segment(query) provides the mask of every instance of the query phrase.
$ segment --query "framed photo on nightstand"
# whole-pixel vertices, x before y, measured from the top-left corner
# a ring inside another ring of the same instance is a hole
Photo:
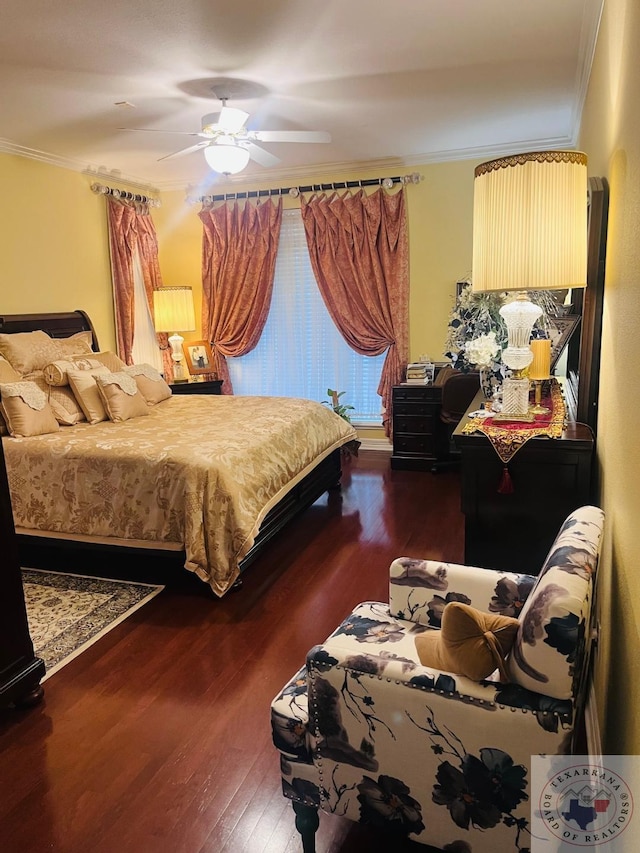
[[[215,372],[213,364],[213,357],[210,345],[208,341],[191,341],[183,343],[183,350],[187,367],[191,375],[211,374]]]

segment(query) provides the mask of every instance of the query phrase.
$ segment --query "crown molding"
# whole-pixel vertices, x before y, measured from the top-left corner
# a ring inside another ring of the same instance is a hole
[[[471,159],[481,160],[530,151],[558,148],[574,148],[575,138],[565,136],[499,144],[438,151],[400,157],[361,161],[343,161],[284,169],[270,169],[259,175],[242,173],[225,179],[221,176],[207,177],[195,184],[183,181],[165,181],[152,184],[143,178],[126,174],[116,169],[112,170],[19,145],[0,138],[0,152],[30,159],[78,172],[106,183],[120,182],[147,194],[176,191],[199,196],[235,191],[267,182],[287,184],[292,186],[338,180],[341,175],[353,176],[354,172],[365,171],[379,171],[381,177],[392,177],[394,172],[416,166]]]
[[[576,145],[579,138],[582,115],[588,89],[589,81],[596,49],[598,35],[604,7],[604,0],[597,4],[585,3],[580,35],[580,40],[575,89],[575,96],[573,100],[573,110],[571,120],[572,136]]]
[[[556,148],[574,148],[575,142],[570,136],[561,136],[557,137],[550,137],[490,145],[438,151],[405,157],[403,161],[404,165],[409,166],[424,165],[434,163],[473,159],[489,159],[531,151],[548,150]]]
[[[0,139],[0,152],[33,160],[84,174],[103,181],[118,182],[149,192],[159,193],[158,187],[152,185],[143,178],[128,175],[118,170],[111,170],[39,150],[22,146],[5,139]]]

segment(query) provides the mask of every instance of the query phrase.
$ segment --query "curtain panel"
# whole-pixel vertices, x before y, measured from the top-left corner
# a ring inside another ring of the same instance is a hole
[[[154,314],[153,291],[162,287],[162,279],[159,266],[157,237],[154,224],[147,205],[122,200],[108,195],[106,199],[115,311],[117,346],[119,356],[128,364],[134,363],[132,355],[134,336],[134,258],[136,251],[140,260],[149,310],[153,319]],[[173,379],[173,366],[166,333],[158,333],[157,338],[159,347],[162,351],[164,373],[168,382]]]
[[[383,401],[383,425],[387,436],[391,435],[391,406],[392,386],[401,382],[408,355],[409,272],[405,188],[391,195],[381,188],[368,195],[361,190],[356,193],[313,196],[308,200],[301,198],[301,210],[314,274],[327,309],[346,342],[358,353],[372,357],[387,351],[377,392]]]
[[[271,199],[254,204],[248,201],[244,205],[224,203],[217,207],[204,207],[199,214],[203,227],[202,279],[203,287],[202,321],[203,335],[211,342],[215,368],[219,378],[223,380],[222,391],[227,394],[233,393],[226,357],[242,356],[254,349],[259,340],[266,321],[271,301],[278,244],[282,219],[282,198],[275,203]]]

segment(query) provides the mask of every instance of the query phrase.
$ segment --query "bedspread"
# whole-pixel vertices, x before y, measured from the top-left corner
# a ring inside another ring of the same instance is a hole
[[[356,436],[352,427],[328,408],[312,401],[292,398],[176,395],[151,408],[148,415],[119,423],[79,424],[45,436],[3,439],[16,529],[23,533],[37,532],[149,543],[150,548],[162,543],[185,548],[187,569],[193,571],[219,595],[227,591],[239,574],[238,563],[251,547],[260,524],[269,509],[322,458]]]

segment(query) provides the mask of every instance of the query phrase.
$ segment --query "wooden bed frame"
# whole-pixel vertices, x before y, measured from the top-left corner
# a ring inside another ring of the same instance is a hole
[[[82,542],[61,538],[19,534],[17,538],[21,565],[30,567],[151,582],[175,583],[191,575],[184,567],[185,551],[177,551]],[[268,512],[260,527],[253,546],[240,563],[240,572],[244,571],[262,552],[269,541],[291,520],[311,505],[327,490],[339,488],[341,475],[341,450],[337,449],[324,459]],[[41,330],[56,338],[65,338],[81,331],[88,331],[92,333],[94,351],[99,351],[96,333],[88,316],[83,310],[70,312],[11,315],[0,315],[0,333],[14,333]],[[198,585],[207,587],[199,580]],[[234,586],[242,584],[239,579]]]

